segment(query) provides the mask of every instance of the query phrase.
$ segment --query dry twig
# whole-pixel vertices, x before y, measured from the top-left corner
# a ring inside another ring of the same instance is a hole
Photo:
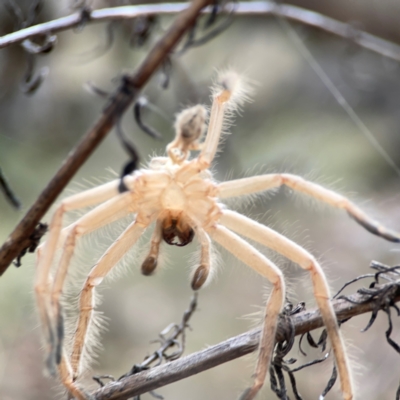
[[[185,351],[186,333],[187,328],[190,328],[189,321],[193,314],[196,310],[197,306],[198,293],[196,291],[192,297],[188,309],[183,314],[180,324],[173,323],[169,325],[159,334],[159,338],[153,342],[160,342],[160,347],[150,355],[146,357],[142,363],[134,365],[129,372],[120,377],[119,380],[124,378],[141,372],[160,365],[164,362],[168,362],[180,358]],[[114,377],[110,375],[103,375],[101,376],[94,376],[93,378],[101,387],[105,387],[103,380],[108,379],[115,383]],[[152,391],[149,392],[154,396],[152,397],[163,399],[163,397],[158,395]],[[166,352],[172,348],[176,348],[175,352],[169,353]],[[140,395],[134,397],[134,400],[140,400]]]
[[[122,400],[148,392],[235,359],[255,351],[259,343],[260,329],[256,329],[232,338],[201,351],[179,359],[108,384],[92,393],[95,400]],[[339,321],[344,321],[358,315],[376,310],[378,306],[384,308],[379,297],[357,293],[342,299],[333,300],[334,309]],[[318,309],[303,311],[290,317],[290,325],[287,319],[281,319],[276,338],[277,342],[283,341],[290,336],[290,328],[294,327],[295,335],[301,335],[310,331],[324,326]],[[399,280],[382,285],[374,286],[378,294],[390,288],[396,289],[391,295],[393,303],[400,301],[400,287]]]
[[[186,330],[189,326],[189,320],[197,308],[197,292],[195,292],[192,298],[188,309],[184,313],[180,324],[171,324],[167,327],[159,334],[159,338],[155,341],[160,343],[160,348],[150,355],[140,364],[135,364],[129,372],[121,377],[120,379],[124,378],[150,368],[151,364],[160,365],[164,360],[165,362],[175,360],[181,357],[185,350]],[[172,353],[167,354],[167,350],[176,347],[177,349]]]
[[[389,58],[400,61],[400,46],[391,42],[357,29],[351,25],[323,15],[319,13],[291,5],[281,4],[265,0],[265,1],[239,2],[235,7],[235,15],[275,15],[323,30],[332,34],[353,42],[359,46]],[[85,23],[101,22],[113,20],[132,19],[141,16],[175,14],[182,11],[187,7],[187,3],[161,3],[155,4],[114,7],[90,11],[88,15],[83,16],[82,13],[77,13],[51,21],[14,32],[0,38],[0,49],[38,35],[51,34],[80,26],[85,16]],[[229,13],[233,5],[228,3],[221,11]],[[208,13],[212,12],[212,8],[208,7],[202,11]]]
[[[161,65],[163,61],[177,44],[184,34],[194,23],[202,8],[209,4],[211,0],[193,0],[190,6],[179,15],[166,33],[155,45],[133,75],[123,76],[120,86],[110,100],[99,119],[68,156],[52,179],[0,249],[0,275],[2,275],[13,260],[23,249],[29,246],[29,237],[41,219],[54,201],[77,171],[91,154],[129,106],[139,95],[141,90],[153,74]]]

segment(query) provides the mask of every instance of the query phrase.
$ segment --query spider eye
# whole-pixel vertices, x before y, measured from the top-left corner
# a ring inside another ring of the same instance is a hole
[[[165,242],[171,245],[175,245],[180,247],[184,246],[188,244],[193,240],[194,236],[194,232],[192,228],[180,218],[179,219],[173,218],[166,218],[162,224],[162,236]]]

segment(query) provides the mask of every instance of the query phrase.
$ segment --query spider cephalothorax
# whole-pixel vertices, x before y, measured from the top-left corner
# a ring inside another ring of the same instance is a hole
[[[95,303],[95,289],[150,225],[155,223],[148,254],[142,264],[142,272],[149,276],[156,270],[161,240],[173,245],[183,246],[191,242],[195,234],[200,246],[200,261],[193,272],[191,285],[195,291],[206,283],[213,268],[210,248],[212,239],[271,282],[272,288],[266,307],[257,363],[253,385],[243,393],[242,400],[249,400],[255,397],[264,382],[273,352],[278,319],[285,300],[285,284],[282,273],[278,267],[241,237],[253,240],[280,253],[309,272],[315,297],[328,332],[335,358],[344,400],[353,399],[352,381],[345,350],[334,311],[331,304],[329,288],[319,263],[309,252],[277,232],[225,207],[222,202],[226,198],[242,196],[265,191],[284,185],[345,211],[369,231],[391,241],[399,242],[400,236],[378,224],[345,197],[292,174],[269,174],[218,183],[213,180],[209,168],[215,156],[227,113],[232,112],[245,95],[243,82],[235,72],[220,73],[218,82],[213,89],[213,101],[206,137],[202,140],[206,127],[207,112],[203,106],[195,106],[184,111],[177,117],[175,140],[167,146],[167,157],[153,158],[147,167],[123,178],[127,192],[119,193],[120,180],[114,181],[64,199],[52,216],[47,242],[39,249],[36,282],[37,302],[47,346],[47,366],[53,375],[58,374],[71,395],[80,400],[88,398],[77,382],[83,368],[83,361],[88,345],[88,332],[96,325],[92,322]],[[60,303],[69,266],[79,237],[113,222],[127,215],[133,215],[134,219],[92,268],[84,283],[79,300],[79,316],[72,340],[72,350],[67,350],[64,345],[64,327]],[[63,216],[68,210],[96,206],[71,225],[63,228]],[[191,150],[199,151],[199,156],[189,159]],[[62,250],[59,260],[55,256],[58,247]]]

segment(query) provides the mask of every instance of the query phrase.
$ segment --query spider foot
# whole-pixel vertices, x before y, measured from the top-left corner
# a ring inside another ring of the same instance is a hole
[[[389,241],[397,243],[400,242],[400,237],[399,233],[384,227],[374,221],[370,220],[366,220],[355,214],[348,212],[349,216],[352,218],[363,227],[368,231],[373,234],[381,237]]]
[[[255,383],[252,387],[246,388],[244,391],[240,396],[238,400],[250,400],[254,399],[261,387],[262,386]]]
[[[62,359],[62,354],[64,335],[64,320],[60,304],[57,310],[57,314],[56,318],[57,322],[56,327],[49,326],[48,339],[48,348],[46,362],[46,368],[50,376],[54,377],[57,375],[57,371]]]
[[[57,376],[57,369],[55,361],[53,352],[51,350],[47,357],[45,363],[46,368],[45,373],[47,373],[53,378]]]
[[[68,400],[96,400],[94,396],[87,392],[79,388],[74,384],[68,384],[70,385],[65,385],[67,386],[69,390],[68,395]]]
[[[58,305],[56,319],[57,317],[56,329],[55,342],[53,345],[52,352],[54,353],[54,357],[57,365],[59,365],[61,361],[62,355],[62,351],[64,339],[64,319],[62,310],[61,305]]]
[[[57,365],[55,356],[55,352],[54,350],[56,346],[55,340],[55,336],[52,328],[50,327],[49,326],[48,332],[48,336],[47,340],[48,342],[48,346],[46,350],[47,355],[45,363],[47,373],[52,377],[56,377],[57,375]]]

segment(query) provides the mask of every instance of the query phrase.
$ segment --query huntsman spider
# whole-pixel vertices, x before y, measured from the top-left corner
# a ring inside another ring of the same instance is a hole
[[[331,296],[324,273],[316,259],[305,249],[274,230],[227,208],[223,203],[224,199],[267,191],[283,185],[345,211],[358,223],[372,233],[394,242],[400,242],[400,236],[377,223],[345,197],[295,175],[284,173],[278,173],[256,176],[219,183],[214,180],[209,169],[216,154],[221,135],[227,127],[226,116],[233,113],[246,97],[246,85],[235,72],[222,72],[212,90],[212,103],[207,132],[203,140],[208,116],[205,107],[200,105],[184,110],[176,117],[176,137],[167,147],[167,157],[154,157],[146,169],[140,169],[123,178],[127,191],[120,193],[118,189],[120,181],[116,180],[71,196],[63,200],[52,217],[47,240],[39,249],[35,287],[39,313],[46,342],[47,366],[51,374],[58,375],[71,396],[83,400],[89,397],[77,382],[83,368],[82,356],[87,344],[88,331],[93,327],[93,314],[96,288],[119,261],[136,242],[150,224],[155,223],[150,245],[150,250],[141,267],[143,275],[151,275],[156,270],[161,240],[171,245],[184,246],[191,242],[196,234],[200,247],[200,262],[193,272],[191,283],[193,290],[198,290],[210,279],[213,266],[210,261],[211,244],[213,240],[268,280],[272,285],[263,320],[263,325],[253,383],[243,394],[241,399],[249,400],[254,398],[264,383],[273,353],[278,320],[285,298],[285,284],[282,272],[277,266],[247,242],[245,238],[253,240],[281,254],[310,273],[314,294],[330,339],[339,375],[343,399],[351,400],[354,395],[350,370],[345,349],[331,301]],[[64,326],[62,309],[60,303],[69,266],[79,238],[127,215],[133,220],[91,269],[80,292],[78,320],[74,332],[71,351],[67,351],[64,345]],[[94,207],[72,224],[63,228],[63,213],[90,206]],[[199,151],[197,157],[189,159],[191,151]],[[60,257],[56,256],[60,248]]]

